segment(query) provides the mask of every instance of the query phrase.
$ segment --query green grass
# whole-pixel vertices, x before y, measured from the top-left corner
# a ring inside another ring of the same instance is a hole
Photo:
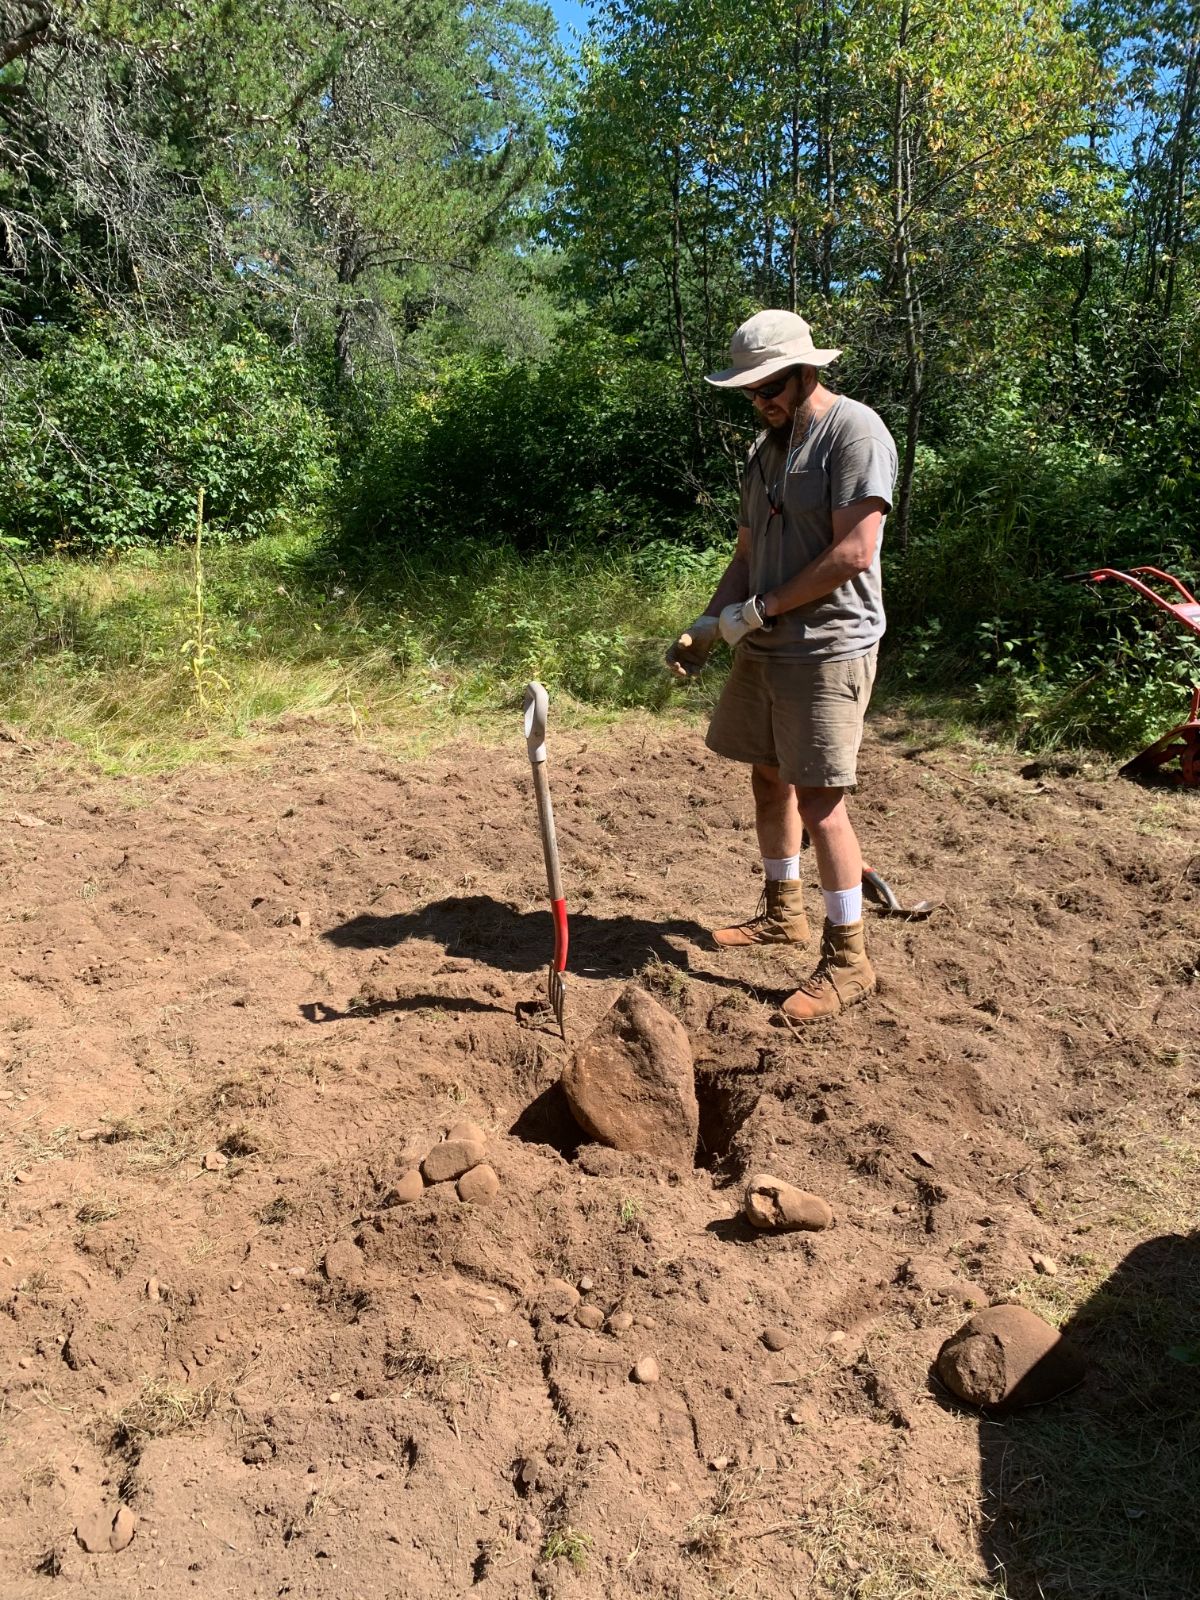
[[[252,735],[288,715],[324,717],[358,731],[393,735],[411,746],[454,734],[464,718],[477,727],[495,715],[510,723],[527,680],[538,675],[555,694],[558,718],[710,701],[709,685],[674,688],[660,664],[665,643],[706,603],[724,562],[724,553],[652,548],[639,554],[565,551],[521,559],[511,549],[463,543],[354,575],[340,567],[314,532],[294,532],[205,552],[206,705],[197,694],[188,644],[196,629],[193,565],[189,548],[133,553],[114,563],[52,558],[25,569],[38,612],[12,570],[0,576],[0,716],[37,737],[67,738],[108,770],[153,772],[200,758],[227,758]]]

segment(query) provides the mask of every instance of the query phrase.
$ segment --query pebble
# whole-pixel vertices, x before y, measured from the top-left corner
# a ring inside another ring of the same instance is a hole
[[[294,1266],[287,1269],[287,1277],[294,1279],[302,1279],[306,1277],[307,1270],[304,1266]]]
[[[20,1369],[27,1370],[32,1367],[32,1360],[28,1357],[22,1357],[18,1359],[17,1364]]]
[[[1054,1277],[1058,1272],[1058,1265],[1054,1259],[1040,1253],[1033,1253],[1030,1257],[1031,1263],[1039,1274]]]
[[[790,1336],[783,1328],[776,1326],[770,1326],[764,1330],[761,1336],[764,1345],[769,1351],[780,1352],[787,1348],[790,1343]]]
[[[835,1330],[828,1338],[827,1343],[834,1345],[839,1344],[845,1341],[847,1336],[845,1332],[841,1330]]]
[[[629,1331],[633,1326],[634,1318],[628,1311],[615,1311],[608,1319],[607,1325],[608,1331],[614,1334],[619,1334]]]
[[[432,1184],[449,1181],[459,1177],[482,1162],[485,1147],[481,1141],[446,1140],[433,1147],[425,1157],[421,1169],[426,1182]]]
[[[793,1410],[789,1410],[786,1415],[786,1420],[793,1425],[797,1425],[801,1423],[802,1419],[800,1412]]]
[[[587,1275],[583,1275],[579,1280],[578,1287],[581,1293],[587,1293],[591,1291],[594,1286],[593,1279]]]
[[[80,1142],[96,1142],[102,1135],[103,1130],[99,1128],[82,1129],[77,1131],[77,1140]]]
[[[13,1173],[12,1178],[13,1182],[20,1185],[26,1185],[33,1182],[33,1173],[27,1170],[21,1170]]]
[[[2,1258],[0,1258],[5,1266],[12,1267],[15,1265],[14,1258],[9,1254],[4,1254]]]
[[[507,1339],[507,1348],[512,1349],[519,1348],[519,1341],[514,1338]]]
[[[730,1464],[730,1457],[723,1455],[711,1457],[707,1463],[709,1470],[719,1472],[724,1471]]]
[[[660,1363],[652,1356],[646,1356],[639,1359],[634,1366],[631,1375],[634,1382],[647,1385],[657,1383],[661,1375]]]
[[[229,1291],[232,1293],[237,1293],[241,1291],[244,1286],[242,1279],[234,1279],[229,1285]]]
[[[604,1320],[603,1314],[599,1308],[592,1305],[581,1305],[574,1311],[574,1321],[580,1326],[590,1330],[598,1330],[603,1326]]]
[[[457,1184],[457,1194],[462,1201],[477,1204],[487,1204],[495,1198],[499,1191],[500,1184],[498,1176],[492,1167],[484,1162],[471,1168],[460,1177]]]
[[[446,1136],[448,1141],[462,1141],[486,1145],[486,1132],[476,1123],[468,1119],[463,1119],[450,1128]]]
[[[809,1193],[768,1174],[757,1174],[748,1181],[743,1202],[743,1213],[752,1226],[764,1231],[825,1230],[832,1224],[832,1212],[827,1202],[819,1196]]]
[[[115,1553],[119,1553],[130,1544],[137,1530],[139,1520],[127,1505],[121,1504],[113,1520],[110,1537],[110,1548]]]
[[[342,1396],[341,1391],[336,1390],[329,1393],[327,1397],[327,1402],[330,1404],[336,1404],[341,1400]]]
[[[209,1171],[220,1171],[228,1165],[228,1157],[218,1150],[208,1151],[203,1157],[202,1164],[203,1169]]]
[[[391,1190],[388,1199],[391,1204],[409,1204],[420,1198],[424,1191],[424,1181],[420,1171],[415,1167],[405,1172],[397,1181]]]
[[[148,1299],[155,1302],[161,1300],[161,1287],[159,1281],[156,1276],[151,1276],[148,1280],[145,1286],[145,1292]]]

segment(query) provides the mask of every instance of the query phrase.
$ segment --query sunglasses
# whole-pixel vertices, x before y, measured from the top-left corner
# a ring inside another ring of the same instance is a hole
[[[775,398],[782,393],[790,381],[793,374],[789,372],[779,378],[755,387],[743,387],[742,392],[752,403],[755,399],[770,400]]]

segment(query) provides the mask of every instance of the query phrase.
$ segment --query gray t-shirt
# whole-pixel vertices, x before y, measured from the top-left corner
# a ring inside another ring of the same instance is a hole
[[[890,511],[897,468],[896,445],[881,418],[871,408],[841,395],[815,423],[807,437],[787,448],[764,431],[751,450],[742,483],[741,522],[750,529],[750,594],[773,590],[802,570],[833,543],[832,511],[869,498],[879,498]],[[742,642],[747,651],[786,660],[844,660],[864,655],[876,645],[886,629],[878,545],[870,568],[824,597],[783,614],[769,630],[755,631]],[[771,515],[771,500],[783,513]]]

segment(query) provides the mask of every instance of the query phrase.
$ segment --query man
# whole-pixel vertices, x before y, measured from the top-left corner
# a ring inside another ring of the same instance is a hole
[[[765,891],[756,916],[713,935],[723,948],[759,944],[803,945],[810,936],[798,879],[803,828],[812,841],[825,912],[819,962],[813,974],[783,1004],[786,1015],[799,1022],[833,1015],[870,994],[877,980],[866,954],[862,916],[862,856],[843,797],[856,781],[856,764],[884,623],[879,552],[896,476],[896,448],[887,428],[874,410],[825,388],[819,375],[842,352],[814,347],[808,323],[793,313],[768,309],[749,319],[733,334],[730,367],[706,379],[719,388],[742,388],[762,425],[744,472],[736,552],[704,614],[666,652],[673,673],[687,678],[700,670],[719,632],[734,651],[733,668],[713,715],[706,742],[715,753],[750,764]]]

